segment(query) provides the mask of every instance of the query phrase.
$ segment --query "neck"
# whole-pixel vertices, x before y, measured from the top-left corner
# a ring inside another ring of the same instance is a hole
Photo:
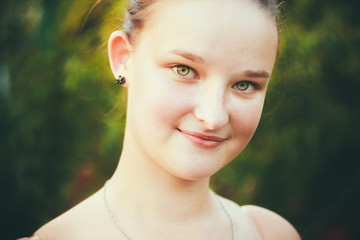
[[[109,197],[115,213],[127,214],[129,216],[137,218],[136,221],[145,224],[151,220],[152,223],[159,225],[176,221],[190,222],[189,221],[205,217],[214,206],[214,202],[209,187],[209,178],[194,181],[181,179],[164,170],[152,160],[145,157],[140,151],[136,151],[125,144],[123,152],[118,166],[109,184]]]
[[[132,239],[149,239],[149,236],[156,236],[157,239],[172,239],[176,240],[185,239],[205,239],[209,240],[218,239],[230,239],[233,232],[234,234],[232,221],[225,209],[223,208],[209,188],[209,177],[199,180],[188,180],[179,178],[162,168],[158,164],[136,148],[136,144],[128,144],[125,137],[124,147],[119,164],[113,176],[107,185],[106,190],[106,204],[114,219],[118,228]]]

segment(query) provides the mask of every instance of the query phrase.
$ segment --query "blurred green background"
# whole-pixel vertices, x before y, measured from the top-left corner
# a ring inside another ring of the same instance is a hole
[[[37,228],[96,191],[113,172],[121,152],[124,122],[125,101],[126,97],[122,89],[114,84],[107,58],[107,39],[112,31],[119,28],[125,4],[121,1],[103,1],[87,16],[95,1],[77,0],[1,0],[0,7],[0,160],[1,193],[0,202],[1,224],[1,239],[14,239],[18,237],[31,235]],[[256,204],[270,209],[282,215],[296,227],[304,239],[336,240],[345,239],[360,239],[360,153],[359,128],[360,106],[360,1],[329,1],[294,0],[286,1],[282,8],[280,56],[273,74],[261,123],[252,141],[242,154],[213,178],[212,185],[215,190],[241,204]]]

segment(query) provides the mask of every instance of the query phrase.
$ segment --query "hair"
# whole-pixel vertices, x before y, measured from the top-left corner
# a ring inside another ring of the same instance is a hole
[[[136,37],[143,28],[144,27],[144,23],[151,13],[153,3],[154,4],[160,0],[129,0],[130,5],[126,12],[126,17],[124,21],[123,26],[124,31],[128,34],[130,41],[135,42]],[[277,3],[277,0],[249,0],[258,4],[260,8],[270,13],[276,24],[279,33],[279,8],[280,4]]]

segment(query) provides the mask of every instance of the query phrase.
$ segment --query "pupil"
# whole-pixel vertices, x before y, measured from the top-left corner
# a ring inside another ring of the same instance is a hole
[[[240,89],[244,90],[247,89],[248,85],[247,83],[243,82],[244,83],[240,83]]]
[[[184,75],[187,74],[188,69],[184,67],[181,67],[179,70],[180,74]]]

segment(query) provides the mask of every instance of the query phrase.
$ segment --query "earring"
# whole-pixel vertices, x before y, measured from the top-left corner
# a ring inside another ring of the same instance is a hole
[[[116,84],[120,84],[121,85],[125,84],[126,80],[127,79],[123,76],[119,75],[116,79]]]

